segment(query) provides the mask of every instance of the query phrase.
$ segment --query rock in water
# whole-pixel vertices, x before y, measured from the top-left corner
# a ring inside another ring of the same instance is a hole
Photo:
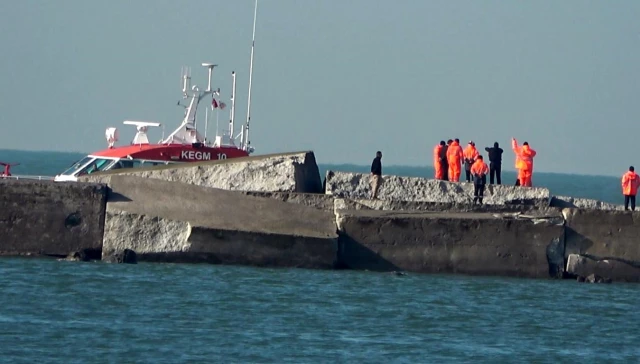
[[[584,279],[584,282],[589,283],[611,283],[611,280],[597,275],[595,274],[591,274]]]
[[[133,264],[137,264],[137,258],[136,254],[133,250],[129,249],[125,249],[122,251],[115,252],[105,257],[103,257],[103,261],[107,263],[114,263]]]

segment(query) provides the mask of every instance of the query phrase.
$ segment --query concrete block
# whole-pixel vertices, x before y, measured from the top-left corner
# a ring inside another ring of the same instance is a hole
[[[335,265],[337,246],[337,236],[333,213],[301,204],[282,202],[275,199],[249,196],[243,193],[133,176],[113,176],[109,183],[111,191],[107,205],[103,255],[129,248],[136,252],[139,261],[209,262],[214,263],[265,266],[319,268],[331,268]]]
[[[306,193],[284,192],[261,192],[249,191],[243,193],[250,196],[269,198],[285,202],[294,203],[316,208],[321,210],[333,212],[334,208],[334,200],[333,196],[322,194]]]
[[[473,185],[469,183],[458,183],[422,178],[387,175],[382,177],[383,181],[379,193],[379,198],[383,200],[442,203],[449,204],[471,204],[473,200]],[[485,189],[484,203],[488,205],[532,205],[542,207],[549,207],[550,193],[548,189],[501,185],[488,185]],[[370,199],[370,174],[327,171],[325,193],[341,198],[360,199]]]
[[[576,254],[569,254],[567,261],[566,273],[582,278],[594,275],[609,279],[615,282],[640,282],[640,265],[636,263],[612,258],[599,258],[591,256]]]
[[[340,265],[346,268],[382,271],[405,271],[429,273],[457,273],[477,275],[493,275],[537,278],[560,277],[564,269],[563,251],[564,233],[562,217],[558,215],[545,217],[523,217],[485,213],[463,213],[338,210],[337,223],[340,234],[338,258]]]
[[[577,198],[566,196],[553,196],[551,199],[550,206],[557,208],[574,208],[596,210],[624,210],[624,206],[620,205],[613,204],[601,201],[592,199],[581,198]]]
[[[277,154],[212,161],[184,163],[184,164],[134,169],[126,169],[104,172],[78,178],[83,181],[102,182],[108,175],[129,175],[160,180],[185,183],[206,187],[238,191],[281,192],[322,193],[322,184],[314,153],[310,151],[284,154]]]
[[[107,188],[103,184],[23,180],[0,179],[0,255],[46,255],[64,257],[73,252],[85,252],[92,255],[101,251]]]
[[[600,258],[613,258],[633,262],[640,262],[640,212],[611,211],[575,209],[563,209],[562,213],[566,221],[566,247],[565,251],[566,257],[571,254],[589,255]]]
[[[371,210],[394,211],[420,211],[443,212],[480,212],[503,213],[519,213],[528,215],[545,216],[551,214],[558,215],[560,210],[553,208],[538,207],[529,205],[473,205],[469,203],[451,203],[420,201],[408,201],[359,199],[339,198],[334,198],[334,209],[353,210]]]

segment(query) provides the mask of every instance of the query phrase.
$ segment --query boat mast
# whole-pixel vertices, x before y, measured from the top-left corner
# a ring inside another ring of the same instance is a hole
[[[255,0],[255,2],[253,28],[252,42],[250,60],[249,83],[248,95],[247,112],[247,118],[243,133],[241,137],[241,141],[242,149],[250,153],[249,147],[250,145],[249,137],[250,117],[251,92],[252,82],[253,63],[255,42],[255,34],[256,24],[257,10],[258,0]]]
[[[232,71],[232,85],[231,104],[230,113],[229,134],[230,140],[233,144],[234,138],[234,129],[235,107],[235,102],[236,80],[236,75],[234,71]]]

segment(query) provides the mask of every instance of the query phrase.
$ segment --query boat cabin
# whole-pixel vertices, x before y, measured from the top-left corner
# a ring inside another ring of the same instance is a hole
[[[147,167],[180,163],[181,162],[154,160],[119,158],[113,158],[89,155],[73,164],[73,165],[59,175],[55,177],[55,181],[77,181],[77,177],[88,175],[93,173],[113,170],[125,168],[134,168]]]

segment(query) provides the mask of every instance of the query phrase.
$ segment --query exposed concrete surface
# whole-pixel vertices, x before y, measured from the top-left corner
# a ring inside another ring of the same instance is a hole
[[[104,221],[104,212],[106,196],[106,186],[92,183],[65,183],[49,181],[20,180],[0,179],[0,255],[50,255],[63,257],[73,252],[86,251],[90,255],[101,250]]]
[[[249,191],[243,193],[250,196],[269,198],[291,203],[295,203],[316,208],[327,211],[334,211],[334,200],[333,196],[322,194],[303,193],[285,192],[259,192]]]
[[[567,262],[566,272],[572,275],[580,277],[586,277],[593,275],[620,282],[640,282],[640,265],[636,263],[620,260],[613,258],[599,258],[590,256],[575,254],[569,254]]]
[[[250,196],[240,192],[228,191],[134,176],[111,175],[109,182],[111,192],[108,203],[103,255],[128,248],[136,251],[139,260],[209,262],[228,264],[237,264],[318,268],[331,268],[335,264],[337,245],[337,236],[332,213],[300,204],[283,202],[275,199]]]
[[[562,244],[564,236],[563,221],[559,215],[544,218],[505,216],[486,213],[396,212],[367,210],[353,211],[337,210],[336,215],[337,224],[341,234],[338,255],[339,264],[346,268],[385,271],[396,271],[400,270],[429,273],[458,273],[480,275],[496,275],[540,278],[560,276],[564,270]]]
[[[194,162],[177,165],[171,165],[147,168],[116,170],[78,178],[84,181],[101,182],[105,180],[105,176],[118,175],[134,175],[140,177],[192,184],[200,186],[239,191],[321,193],[322,193],[322,184],[314,153],[310,151],[293,153],[265,155],[204,162]]]
[[[473,185],[469,183],[458,183],[422,178],[385,175],[379,193],[379,199],[386,200],[422,202],[432,202],[452,204],[471,204],[473,200]],[[503,185],[486,185],[484,203],[490,205],[508,205],[512,204],[544,206],[549,206],[550,196],[549,190],[545,188],[534,188]],[[369,174],[327,171],[325,193],[338,197],[356,199],[366,199],[370,197],[370,178]]]
[[[624,206],[620,205],[613,204],[592,199],[578,198],[571,197],[565,196],[553,196],[550,203],[550,207],[563,208],[575,208],[597,210],[624,210]]]
[[[553,208],[548,208],[525,205],[473,205],[466,203],[448,203],[417,201],[405,201],[360,199],[334,198],[334,210],[372,210],[395,211],[421,211],[444,212],[480,212],[503,213],[520,213],[528,215],[544,216],[549,214],[558,215],[560,210]]]
[[[613,257],[627,261],[640,262],[640,212],[610,211],[571,209],[564,209],[563,214],[566,220],[566,258],[570,254],[584,254],[599,257]]]

